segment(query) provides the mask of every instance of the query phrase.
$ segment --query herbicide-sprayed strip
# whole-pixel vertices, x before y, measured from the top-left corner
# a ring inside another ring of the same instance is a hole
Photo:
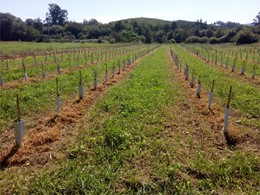
[[[64,156],[67,148],[73,142],[73,138],[78,134],[78,129],[80,125],[80,122],[86,112],[91,106],[104,92],[108,90],[109,86],[113,85],[125,77],[138,63],[141,60],[151,53],[149,53],[144,56],[130,65],[124,68],[124,71],[117,72],[105,82],[99,84],[96,89],[92,88],[85,93],[85,98],[78,100],[78,99],[64,103],[65,106],[61,109],[61,114],[51,113],[38,119],[37,125],[33,128],[29,129],[24,138],[23,145],[19,148],[13,143],[10,133],[2,136],[4,138],[1,149],[0,157],[1,167],[4,168],[12,166],[19,166],[24,164],[29,165],[43,165],[52,160],[58,159]]]
[[[173,69],[181,82],[183,87],[184,87],[187,95],[192,103],[193,107],[198,111],[199,115],[199,119],[202,121],[208,121],[211,125],[211,133],[215,134],[215,139],[217,140],[225,138],[227,146],[232,148],[236,146],[241,147],[246,150],[255,151],[259,151],[260,147],[260,140],[256,137],[252,136],[248,133],[244,132],[239,128],[232,122],[236,119],[236,115],[231,111],[230,118],[228,125],[228,131],[223,133],[224,117],[224,108],[218,104],[218,101],[214,100],[210,107],[208,106],[209,94],[204,91],[206,90],[199,90],[199,97],[198,94],[198,86],[199,82],[191,84],[191,80],[187,80],[186,75],[183,74],[183,71],[185,71],[185,67],[179,64],[176,69],[176,63],[173,63]],[[216,147],[219,147],[217,143]],[[185,109],[190,109],[189,107]],[[250,143],[250,148],[249,146]]]
[[[138,51],[138,50],[134,50],[133,52],[131,47],[131,51],[123,52],[119,52],[115,54],[108,57],[104,56],[99,57],[101,59],[94,61],[93,59],[88,61],[86,56],[85,58],[85,62],[82,63],[84,56],[81,55],[81,58],[78,57],[74,59],[68,54],[69,56],[65,61],[65,57],[62,57],[63,60],[58,61],[58,60],[53,61],[55,62],[45,62],[41,61],[40,60],[41,64],[33,65],[27,65],[26,68],[30,70],[31,69],[43,69],[37,74],[33,73],[33,76],[31,76],[32,72],[31,74],[26,74],[26,80],[23,76],[17,80],[6,81],[2,78],[3,76],[3,72],[2,74],[0,70],[0,80],[2,81],[1,90],[15,89],[22,85],[29,84],[37,82],[44,82],[44,81],[52,79],[60,75],[64,75],[67,74],[72,73],[79,70],[83,70],[102,63],[104,62],[108,62],[116,58],[118,58],[125,55],[131,55]],[[7,74],[11,74],[9,73],[15,71],[13,70],[9,70],[11,71],[6,73]],[[53,70],[45,70],[52,67]],[[57,56],[57,59],[61,58],[61,56]],[[77,66],[74,64],[77,63]],[[98,56],[94,57],[98,58]],[[44,57],[47,58],[47,56]],[[71,64],[73,63],[74,65]]]
[[[6,178],[3,191],[13,193],[17,188],[22,193],[37,194],[41,192],[47,193],[54,192],[64,194],[77,193],[81,194],[88,193],[134,194],[139,193],[193,194],[214,192],[222,194],[228,191],[232,193],[245,192],[257,192],[259,180],[257,176],[259,172],[259,160],[257,147],[253,146],[253,141],[249,139],[248,146],[238,140],[236,144],[228,144],[222,131],[224,120],[224,112],[216,108],[218,98],[212,100],[211,111],[207,111],[207,93],[203,93],[205,87],[201,81],[200,101],[196,99],[196,92],[190,90],[190,84],[178,72],[174,66],[167,46],[163,46],[145,59],[141,61],[136,69],[130,74],[128,78],[121,82],[104,94],[107,85],[98,85],[96,90],[88,91],[81,101],[76,100],[69,102],[59,115],[48,115],[41,121],[55,138],[54,128],[59,128],[57,136],[58,141],[53,141],[46,135],[46,139],[42,139],[41,133],[35,139],[34,143],[37,147],[41,143],[51,141],[46,145],[53,149],[56,145],[57,150],[39,153],[43,158],[36,158],[34,163],[39,166],[26,166],[30,161],[26,160],[22,166],[14,166],[3,170],[3,175],[7,176],[10,171],[15,179]],[[74,104],[85,104],[91,108],[86,113],[79,112]],[[99,93],[104,95],[97,99],[86,98],[88,93],[98,93],[92,97],[97,97]],[[72,129],[80,129],[77,139],[69,139],[76,134]],[[46,159],[56,159],[53,163],[43,165]],[[231,123],[233,120],[233,109],[231,105]],[[26,174],[17,176],[16,170]],[[62,151],[66,151],[66,156],[62,158]],[[27,169],[36,171],[34,172],[25,173]],[[195,80],[192,88],[198,87]],[[205,105],[199,104],[202,100],[206,101]],[[115,73],[113,78],[117,79],[119,75]],[[108,84],[113,84],[113,80],[109,79]],[[67,134],[61,138],[64,130]],[[239,136],[241,128],[237,128]],[[40,132],[44,131],[38,126]],[[37,164],[36,160],[43,162]],[[95,101],[93,107],[91,101]],[[222,116],[217,112],[223,112]]]
[[[182,45],[185,49],[189,51],[195,58],[195,56],[199,58],[212,67],[217,68],[224,72],[229,74],[233,77],[235,77],[242,81],[242,80],[250,83],[256,85],[254,86],[259,86],[260,82],[259,77],[259,64],[260,60],[258,52],[257,47],[255,48],[237,47],[233,46],[229,48],[221,48],[209,46],[195,45]]]
[[[224,62],[223,64],[216,63],[209,60],[207,62],[205,58],[204,63],[206,63],[210,66],[220,70],[224,72],[229,74],[233,77],[245,81],[243,82],[247,82],[255,86],[256,87],[260,87],[260,80],[258,76],[254,76],[254,78],[252,78],[252,71],[248,70],[251,74],[247,73],[248,74],[241,74],[241,71],[239,70],[233,71],[229,68],[231,67],[225,67],[225,66]],[[193,57],[198,59],[202,61],[203,63],[203,59],[202,57],[195,54],[188,50]]]

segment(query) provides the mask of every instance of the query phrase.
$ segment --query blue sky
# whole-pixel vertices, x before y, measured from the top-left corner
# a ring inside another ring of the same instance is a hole
[[[130,0],[132,1],[114,0],[105,1],[99,0],[73,0],[75,1],[67,0],[19,0],[0,0],[0,12],[4,13],[8,12],[24,20],[28,18],[34,19],[39,17],[44,21],[46,12],[48,12],[48,3],[56,3],[63,9],[68,9],[68,19],[73,21],[82,22],[84,18],[88,20],[94,18],[100,22],[105,23],[116,20],[137,17],[144,17],[157,18],[171,21],[181,19],[183,20],[194,21],[201,19],[209,24],[220,20],[224,22],[231,21],[245,24],[247,23],[251,23],[260,10],[260,0],[219,0],[215,1],[205,0],[183,0],[179,1],[175,0]]]

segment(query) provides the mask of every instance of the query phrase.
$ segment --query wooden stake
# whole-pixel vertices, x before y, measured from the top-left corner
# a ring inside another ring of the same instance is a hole
[[[118,60],[118,74],[122,73],[121,72],[120,60]]]
[[[222,68],[223,56],[223,52],[221,55],[221,64],[220,64]]]
[[[57,96],[60,96],[58,82],[58,76],[56,79],[56,92]]]
[[[95,68],[94,70],[94,88],[96,91],[97,87],[97,74]]]
[[[213,92],[215,83],[214,78],[212,82],[211,92]]]
[[[45,71],[42,60],[41,62],[42,72],[42,77],[45,78]]]
[[[192,77],[190,83],[191,88],[195,87],[194,86],[194,68],[192,72]]]
[[[84,56],[85,65],[87,65],[87,58],[86,53],[85,51]]]
[[[226,134],[228,130],[227,127],[228,127],[229,115],[229,109],[232,93],[232,86],[230,86],[230,88],[228,98],[227,105],[225,110],[224,125],[223,130],[224,134]]]
[[[213,89],[214,91],[214,83],[215,83],[213,79],[212,84],[211,91],[210,91],[208,99],[208,108],[214,115],[214,113],[211,108],[211,104],[214,96]]]
[[[197,94],[196,94],[198,98],[201,98],[200,92],[201,90],[201,76],[199,76],[198,84],[197,89]]]
[[[255,69],[255,64],[254,64],[252,72],[252,79],[256,78],[255,77],[254,75]]]
[[[106,67],[105,72],[105,82],[109,81],[108,80],[108,67],[106,62],[105,64]]]
[[[232,86],[230,86],[229,95],[228,95],[227,108],[229,108],[231,100],[232,94]]]
[[[19,94],[17,94],[16,97],[16,101],[17,115],[17,122],[20,122],[21,120],[20,106],[19,98]]]
[[[82,74],[80,69],[79,74],[79,84],[82,84]]]
[[[57,72],[60,76],[61,71],[60,73],[60,65],[58,60],[57,68]]]
[[[77,63],[78,69],[80,66],[79,56],[77,54]]]
[[[25,74],[26,70],[25,63],[24,59],[22,61],[23,71]]]
[[[236,64],[236,59],[235,57],[232,67],[232,72],[234,72]]]
[[[91,62],[93,65],[94,61],[93,52],[92,54],[91,52]]]
[[[79,71],[79,87],[78,85],[79,93],[79,98],[80,100],[84,98],[84,89],[83,84],[81,71]]]
[[[6,70],[10,69],[9,68],[9,62],[7,58],[6,63]]]
[[[115,70],[115,63],[113,61],[112,72],[112,78],[114,78]]]

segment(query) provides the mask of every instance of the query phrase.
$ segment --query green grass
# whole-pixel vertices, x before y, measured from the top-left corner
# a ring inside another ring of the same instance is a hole
[[[90,124],[83,128],[84,134],[79,138],[77,146],[71,151],[72,155],[75,159],[71,160],[63,165],[49,176],[45,175],[40,178],[30,186],[30,193],[46,193],[55,191],[61,193],[132,193],[150,192],[156,190],[162,190],[160,186],[152,186],[138,182],[135,177],[138,173],[138,169],[134,165],[143,157],[149,156],[152,160],[158,158],[162,159],[160,152],[165,146],[162,140],[156,138],[157,133],[163,129],[161,122],[165,119],[165,108],[170,105],[176,103],[177,99],[172,88],[178,88],[170,83],[170,79],[169,64],[164,56],[166,49],[165,47],[156,51],[153,55],[148,57],[140,63],[136,69],[130,74],[129,79],[117,86],[112,88],[108,94],[99,102],[95,106],[91,113]],[[157,174],[161,174],[157,169],[159,168],[165,171],[162,165],[158,167],[150,167]],[[187,184],[180,182],[178,186],[184,186]],[[68,178],[63,182],[58,178]],[[38,189],[45,190],[40,192]],[[95,123],[98,119],[99,123]]]
[[[215,148],[210,127],[202,126],[200,130],[194,134],[194,126],[188,124],[188,121],[197,120],[196,111],[189,109],[184,109],[180,106],[188,103],[185,90],[177,79],[170,61],[167,58],[168,47],[163,46],[141,61],[125,80],[114,86],[100,99],[96,103],[83,120],[78,138],[74,141],[74,146],[68,150],[66,158],[55,164],[51,168],[47,166],[46,170],[37,170],[37,173],[16,176],[7,169],[0,172],[0,193],[8,192],[14,194],[132,194],[208,194],[212,193],[227,194],[259,194],[260,176],[260,159],[258,154],[238,149],[232,151],[226,148],[219,150]],[[208,145],[204,148],[204,142]]]
[[[11,122],[15,119],[16,115],[15,98],[17,93],[19,93],[21,98],[20,104],[22,112],[22,116],[25,120],[28,119],[30,121],[31,116],[37,113],[53,110],[55,109],[55,99],[56,93],[55,78],[49,78],[51,79],[41,80],[29,84],[21,83],[18,88],[10,89],[0,89],[0,110],[5,111],[0,113],[0,131],[4,130]],[[61,97],[62,101],[68,100],[72,96],[76,96],[77,94],[79,78],[79,71],[70,71],[72,72],[58,76],[59,78]],[[93,86],[93,73],[95,68],[98,75],[98,82],[103,82],[105,75],[105,62],[102,62],[95,65],[82,70],[82,76],[84,81],[84,85],[89,88]],[[109,76],[114,62],[117,66],[118,59],[122,63],[126,59],[129,54],[125,54],[120,56],[115,57],[106,62],[108,66]],[[135,54],[139,57],[145,52],[149,50],[149,47],[139,46],[139,49],[137,49],[130,54]],[[65,60],[60,66],[68,66]],[[76,64],[76,60],[74,60],[72,64]],[[155,48],[154,44],[151,48]]]
[[[94,106],[89,112],[83,122],[80,135],[75,142],[75,146],[68,150],[67,158],[50,170],[46,170],[31,178],[30,182],[12,181],[13,192],[36,194],[153,194],[209,194],[213,192],[219,193],[254,194],[258,193],[260,183],[259,178],[260,162],[259,155],[225,149],[224,155],[220,155],[215,147],[203,149],[203,141],[208,139],[212,134],[207,134],[208,128],[201,129],[201,136],[197,137],[192,134],[185,133],[194,129],[177,129],[177,127],[185,127],[187,119],[177,120],[182,113],[193,113],[179,107],[181,103],[188,102],[183,89],[173,74],[171,64],[167,58],[168,47],[164,46],[160,48],[139,63],[138,67],[123,81],[109,90]],[[165,125],[169,123],[174,125],[174,129],[167,129]],[[21,184],[25,185],[22,189]]]
[[[5,60],[0,63],[0,73],[4,83],[23,79],[23,69],[22,64],[24,63],[26,68],[26,72],[28,77],[41,78],[42,76],[42,64],[44,68],[46,73],[46,74],[53,73],[57,73],[58,60],[60,65],[61,70],[66,70],[75,68],[78,64],[77,59],[79,59],[79,64],[85,66],[85,54],[86,56],[86,60],[87,64],[90,64],[92,60],[91,59],[93,55],[93,62],[96,63],[101,61],[108,57],[113,57],[117,56],[122,55],[123,52],[127,52],[128,54],[135,53],[145,47],[144,45],[133,45],[125,47],[117,47],[119,48],[113,46],[107,47],[86,48],[82,48],[78,51],[79,50],[73,51],[69,51],[64,54],[61,54],[56,50],[52,52],[57,52],[55,56],[53,54],[51,55],[35,56],[35,62],[33,57],[29,56],[23,59],[21,58],[16,60],[12,59]]]
[[[259,163],[259,157],[252,153],[247,154],[240,151],[236,151],[230,158],[224,159],[213,160],[209,160],[205,153],[198,152],[197,157],[188,169],[187,172],[200,181],[198,183],[199,188],[203,191],[210,191],[214,190],[218,191],[222,193],[239,193],[245,192],[254,194],[258,192],[260,182],[259,178],[260,174],[259,169],[260,168]]]
[[[207,45],[197,44],[189,44],[181,45],[191,50],[195,55],[198,50],[201,57],[203,56],[207,59],[206,60],[214,64],[215,64],[216,60],[216,53],[217,55],[217,63],[219,67],[221,64],[221,55],[222,57],[222,66],[226,68],[226,62],[228,67],[227,72],[231,71],[231,68],[234,62],[234,61],[236,57],[235,70],[237,72],[240,74],[243,64],[245,67],[245,74],[251,78],[252,70],[255,69],[254,72],[255,76],[260,76],[260,54],[259,45],[257,42],[257,44],[242,46],[237,46],[229,44],[211,45],[205,44]]]
[[[54,51],[58,49],[66,49],[73,48],[78,49],[76,48],[91,47],[95,47],[106,46],[107,44],[86,43],[60,43],[45,43],[25,42],[6,42],[0,41],[0,56],[3,55],[3,56],[6,55],[11,56],[15,54],[21,54],[35,52],[42,52],[44,51],[49,52]]]
[[[187,51],[183,48],[179,46],[175,45],[173,48],[176,53],[180,58],[182,62],[182,66],[184,67],[184,62],[188,64],[190,72],[194,69],[194,74],[197,80],[201,75],[202,85],[208,92],[211,88],[213,78],[216,84],[214,89],[215,93],[218,97],[223,106],[227,103],[229,88],[232,84],[234,92],[231,103],[231,106],[241,111],[246,114],[249,114],[255,117],[259,118],[260,114],[260,92],[259,87],[252,85],[249,83],[244,81],[237,78],[232,78],[229,72],[223,71],[213,66],[209,66],[206,62],[204,62],[199,59],[195,58]]]

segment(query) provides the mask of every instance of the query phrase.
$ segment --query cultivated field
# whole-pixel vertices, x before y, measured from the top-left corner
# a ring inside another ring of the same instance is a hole
[[[100,44],[92,43],[94,44],[86,43],[67,43],[69,42],[61,43],[48,43],[22,42],[0,42],[1,45],[0,50],[1,57],[14,57],[17,55],[26,55],[33,54],[38,52],[42,53],[43,52],[50,52],[58,50],[83,48],[90,47],[96,47],[105,46],[108,44]]]
[[[0,73],[0,194],[81,194],[85,193],[100,194],[133,194],[140,193],[155,194],[159,193],[170,194],[258,194],[260,190],[260,55],[259,45],[238,46],[230,45],[213,46],[209,45],[159,45],[127,44],[123,45],[73,44],[38,44],[16,43],[9,47],[10,43],[1,43],[2,48],[10,48],[1,50]],[[25,120],[26,131],[20,148],[15,144],[13,123]],[[214,98],[209,100],[210,91]],[[223,133],[224,123],[228,124]],[[80,86],[85,89],[80,93]]]

